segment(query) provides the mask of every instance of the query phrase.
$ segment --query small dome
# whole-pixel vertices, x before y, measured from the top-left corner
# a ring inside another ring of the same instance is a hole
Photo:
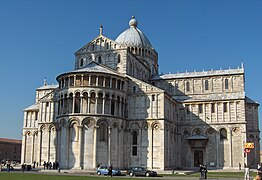
[[[121,33],[116,39],[115,41],[121,44],[128,46],[138,47],[149,48],[153,48],[150,42],[144,33],[137,28],[138,23],[134,16],[133,16],[129,23],[130,28],[129,28]]]

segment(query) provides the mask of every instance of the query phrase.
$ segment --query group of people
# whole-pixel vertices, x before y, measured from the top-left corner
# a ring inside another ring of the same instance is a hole
[[[207,166],[205,165],[200,164],[199,169],[200,175],[200,179],[207,179]]]
[[[59,163],[56,161],[52,163],[53,162],[46,162],[45,160],[43,164],[44,168],[44,169],[48,169],[52,170],[50,169],[57,170],[59,167]]]

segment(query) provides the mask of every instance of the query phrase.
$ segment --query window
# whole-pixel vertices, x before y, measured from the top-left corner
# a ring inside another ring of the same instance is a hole
[[[136,86],[133,86],[133,93],[137,92],[136,91]]]
[[[155,95],[152,95],[152,101],[155,101]]]
[[[229,89],[228,79],[226,77],[225,82],[225,89]]]
[[[203,104],[199,104],[198,106],[199,114],[203,113]]]
[[[102,62],[101,57],[100,55],[98,58],[98,63],[101,63]]]
[[[133,156],[137,156],[137,149],[138,141],[137,143],[138,135],[137,131],[134,131],[132,134],[132,154]]]
[[[227,130],[223,128],[223,129],[220,130],[220,140],[224,140],[227,139]]]
[[[190,86],[189,82],[186,82],[186,90],[187,92],[190,91]]]
[[[137,146],[133,146],[132,149],[132,154],[133,156],[137,156]]]
[[[49,107],[49,102],[46,102],[46,107]]]
[[[224,102],[223,105],[223,112],[227,112],[228,110],[227,106],[227,102]]]
[[[211,113],[215,113],[215,104],[213,102],[211,105]]]
[[[80,67],[84,66],[83,65],[84,60],[82,58],[80,61]]]
[[[208,80],[205,80],[205,90],[209,90],[209,85]]]
[[[121,57],[119,53],[118,55],[118,63],[120,63],[121,59]]]

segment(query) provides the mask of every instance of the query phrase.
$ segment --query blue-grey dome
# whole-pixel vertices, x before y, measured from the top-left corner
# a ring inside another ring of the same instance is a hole
[[[129,28],[123,32],[117,37],[115,41],[121,44],[128,46],[134,47],[153,48],[150,42],[143,32],[138,29],[137,27],[138,23],[134,16],[133,16],[129,23],[130,28]]]

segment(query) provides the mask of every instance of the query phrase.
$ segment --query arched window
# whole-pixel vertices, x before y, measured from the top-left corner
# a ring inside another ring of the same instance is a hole
[[[98,63],[101,63],[102,62],[101,57],[100,55],[98,58]]]
[[[228,84],[229,86],[228,81],[228,79],[226,77],[225,82],[225,89],[228,89],[229,88]]]
[[[223,140],[227,139],[227,130],[224,128],[220,130],[220,140]]]
[[[120,63],[121,59],[121,57],[119,53],[118,55],[118,63]]]
[[[190,86],[189,82],[186,82],[186,90],[187,92],[190,91]]]
[[[205,80],[205,90],[208,90],[209,88],[209,84],[208,80]]]
[[[132,154],[133,156],[137,156],[137,149],[138,141],[137,143],[138,135],[137,131],[133,131],[132,136]]]

